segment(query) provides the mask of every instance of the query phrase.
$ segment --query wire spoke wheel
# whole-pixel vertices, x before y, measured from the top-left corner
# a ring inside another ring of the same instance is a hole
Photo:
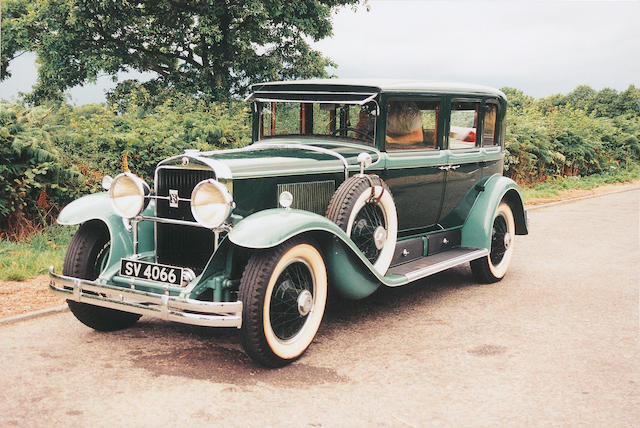
[[[507,250],[507,245],[505,238],[509,238],[507,222],[503,214],[499,214],[494,221],[492,231],[492,237],[490,257],[492,264],[497,265],[502,261]]]
[[[513,252],[513,247],[515,232],[515,224],[512,211],[508,204],[503,202],[497,207],[494,217],[491,232],[489,254],[479,259],[471,261],[471,268],[474,275],[478,281],[486,283],[492,283],[501,280],[507,272]]]
[[[272,293],[271,298],[269,314],[273,331],[277,338],[284,341],[292,339],[300,332],[308,318],[310,311],[305,305],[309,303],[309,298],[313,299],[314,289],[313,278],[307,264],[302,261],[294,261],[284,269],[277,280]]]
[[[250,258],[243,274],[239,289],[239,298],[243,303],[243,313],[241,335],[243,346],[248,355],[260,364],[271,367],[281,367],[300,357],[311,344],[322,320],[327,297],[327,275],[323,258],[315,241],[308,239],[296,238],[264,251],[255,252]]]
[[[367,202],[356,215],[350,236],[356,245],[363,253],[368,260],[373,263],[377,260],[381,252],[380,244],[376,242],[376,233],[383,229],[386,236],[386,222],[381,208],[374,202]]]

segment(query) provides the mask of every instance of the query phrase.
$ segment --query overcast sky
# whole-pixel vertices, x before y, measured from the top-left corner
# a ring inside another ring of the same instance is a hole
[[[536,97],[568,92],[581,84],[587,84],[598,90],[607,87],[623,91],[630,83],[640,87],[640,1],[487,1],[369,0],[370,12],[361,6],[356,12],[349,8],[341,9],[334,17],[334,35],[313,45],[338,64],[338,69],[331,71],[339,77],[351,78],[358,77],[397,78],[456,81],[483,84],[495,87],[512,86]],[[12,98],[20,91],[28,91],[35,81],[35,55],[23,55],[11,64],[14,77],[0,83],[0,98]],[[70,90],[70,94],[76,104],[104,101],[104,90],[115,85],[106,76],[95,84]],[[121,78],[136,77],[135,73]]]

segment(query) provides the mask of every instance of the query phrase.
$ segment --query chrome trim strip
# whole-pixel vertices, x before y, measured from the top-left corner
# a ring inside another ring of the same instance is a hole
[[[173,296],[159,294],[138,290],[99,284],[97,282],[56,274],[52,265],[49,269],[50,282],[49,287],[56,292],[66,294],[69,300],[138,314],[158,317],[165,320],[194,325],[217,327],[233,327],[240,328],[242,321],[242,309],[243,305],[241,301],[231,302],[209,302]]]
[[[254,95],[259,93],[272,94],[307,94],[314,95],[318,94],[325,95],[337,94],[342,95],[361,95],[365,96],[376,95],[379,93],[375,92],[360,92],[338,91],[316,91],[312,90],[308,91],[289,91],[261,90],[257,90],[253,92]]]
[[[215,177],[217,181],[226,180],[232,180],[232,173],[228,166],[223,162],[219,160],[202,156],[211,152],[201,152],[196,150],[167,158],[157,164],[156,171],[162,167],[173,167],[165,164],[178,159],[187,158],[193,159],[202,164],[210,168],[215,173]],[[181,168],[185,170],[189,168]],[[153,178],[157,179],[157,175]]]
[[[192,226],[204,228],[206,229],[220,232],[225,231],[227,232],[231,230],[231,227],[225,224],[222,225],[215,228],[208,228],[204,226],[197,222],[166,218],[159,217],[145,216],[140,215],[136,217],[135,216],[134,220],[141,221],[152,221],[157,223],[174,224],[186,226]]]
[[[244,100],[246,102],[250,101],[269,102],[292,102],[315,103],[333,103],[348,104],[363,105],[375,98],[380,93],[364,92],[351,92],[317,91],[280,91],[256,90],[247,96]],[[267,98],[271,94],[284,94],[307,95],[313,96],[316,95],[334,95],[338,96],[351,95],[359,95],[365,97],[363,100],[343,100],[335,99],[318,101],[320,100],[307,100],[301,99],[295,100],[277,99]]]
[[[260,97],[254,98],[254,101],[265,102],[281,102],[311,104],[341,104],[358,105],[362,105],[366,104],[366,101],[369,101],[374,98],[377,94],[376,93],[373,97],[369,97],[361,101],[351,100],[342,100],[338,99],[326,100],[306,100],[302,99],[296,100],[284,99],[266,98]]]
[[[133,253],[134,255],[138,255],[138,248],[139,244],[138,235],[138,222],[140,221],[135,218],[131,220],[132,232],[132,237]]]
[[[363,105],[366,104],[374,99],[378,94],[376,92],[369,97],[362,101],[363,102],[359,105]],[[376,105],[378,104],[376,101]]]
[[[238,150],[243,151],[261,150],[277,148],[290,149],[302,149],[319,153],[327,154],[336,158],[342,162],[344,168],[345,180],[348,179],[348,171],[349,165],[345,157],[335,151],[321,147],[301,144],[273,143],[263,142],[258,144],[254,144]],[[205,152],[214,155],[216,152]]]
[[[423,278],[456,266],[488,255],[489,251],[486,249],[479,249],[477,250],[439,263],[412,271],[404,274],[410,282],[412,281]]]
[[[249,179],[253,178],[274,177],[297,176],[308,174],[333,174],[337,172],[335,168],[331,168],[327,167],[327,168],[298,169],[294,171],[293,170],[286,172],[276,171],[260,173],[246,173],[236,175],[236,179]],[[360,167],[356,165],[349,165],[349,172],[358,172]]]
[[[502,151],[500,146],[491,146],[487,147],[482,147],[482,150],[486,151],[488,153],[498,153]]]
[[[310,145],[290,143],[292,144],[284,143],[275,143],[261,142],[249,145],[242,148],[235,149],[214,151],[200,152],[200,156],[214,156],[218,153],[234,152],[235,153],[247,151],[273,149],[273,148],[294,149],[302,149],[325,154],[335,157],[342,162],[345,172],[345,179],[348,179],[348,171],[349,165],[345,157],[336,151],[320,147]]]
[[[163,200],[170,200],[170,198],[169,196],[165,196],[149,195],[150,196],[145,196],[150,199]],[[178,200],[179,201],[187,202],[191,202],[191,199],[189,198],[183,198],[179,197]]]

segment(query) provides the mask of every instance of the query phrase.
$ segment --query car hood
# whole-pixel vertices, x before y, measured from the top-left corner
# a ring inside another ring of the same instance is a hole
[[[283,175],[297,175],[311,173],[326,173],[343,171],[345,167],[344,160],[348,165],[350,170],[359,170],[359,164],[356,157],[361,153],[365,152],[371,155],[373,163],[377,162],[380,158],[379,152],[370,147],[355,144],[308,140],[274,139],[267,142],[261,142],[239,149],[226,150],[201,153],[200,158],[206,157],[217,164],[222,163],[229,171],[233,180],[247,178],[263,177]],[[341,156],[330,153],[335,152]]]

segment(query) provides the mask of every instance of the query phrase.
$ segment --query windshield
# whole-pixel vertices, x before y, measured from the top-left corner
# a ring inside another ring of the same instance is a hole
[[[364,105],[350,104],[326,103],[267,102],[257,103],[259,115],[259,139],[265,139],[280,136],[319,136],[353,140],[358,143],[373,146],[377,105],[372,101]]]

